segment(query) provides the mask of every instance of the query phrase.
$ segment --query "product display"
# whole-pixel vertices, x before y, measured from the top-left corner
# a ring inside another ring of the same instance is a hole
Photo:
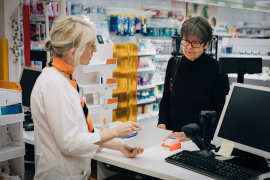
[[[145,34],[146,32],[146,30],[145,30],[148,24],[146,15],[139,15],[118,13],[114,13],[110,15],[110,31],[111,33],[115,33],[119,36],[125,36],[129,35],[130,36],[134,36],[135,33],[140,33]]]
[[[0,177],[4,180],[21,180],[19,176],[15,175],[11,172],[10,171],[9,164],[4,164],[6,165],[1,165],[0,168]]]
[[[162,7],[156,7],[154,8],[148,8],[144,10],[147,11],[152,11],[157,13],[151,17],[155,18],[171,18],[176,19],[180,22],[184,20],[185,14],[185,9],[170,8]]]
[[[156,49],[154,45],[152,43],[150,39],[138,39],[138,44],[139,42],[138,47],[138,52],[145,52],[156,53]]]
[[[138,68],[147,68],[152,67],[152,59],[148,56],[141,56],[143,57],[138,57],[138,64],[137,62]]]
[[[154,44],[154,45],[156,49],[156,53],[159,54],[171,54],[172,52],[172,45],[170,44]]]

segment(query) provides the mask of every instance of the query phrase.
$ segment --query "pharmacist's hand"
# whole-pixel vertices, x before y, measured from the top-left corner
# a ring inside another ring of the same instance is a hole
[[[190,140],[191,139],[187,138],[184,132],[176,132],[171,134],[163,141],[165,141],[167,139],[173,138],[174,137],[179,138],[179,142],[182,142]]]
[[[120,150],[124,155],[130,158],[136,157],[138,155],[143,153],[144,151],[144,149],[138,148],[132,148],[127,146],[123,146]]]
[[[135,133],[134,132],[135,130],[138,134],[140,131],[139,129],[142,129],[142,126],[140,124],[130,121],[127,122],[122,124],[114,128],[114,133],[115,137],[126,137],[130,136]]]
[[[166,125],[164,124],[160,124],[156,127],[163,129],[167,130],[166,129]]]

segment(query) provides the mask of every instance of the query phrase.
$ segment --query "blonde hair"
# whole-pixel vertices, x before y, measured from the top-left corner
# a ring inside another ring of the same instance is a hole
[[[46,39],[44,45],[46,51],[50,51],[53,56],[60,58],[66,58],[68,57],[68,53],[72,48],[76,49],[75,53],[75,57],[74,61],[75,65],[79,65],[80,63],[80,58],[85,50],[86,48],[86,44],[95,39],[96,28],[90,23],[78,17],[74,16],[65,16],[67,17],[60,18],[55,21],[52,26],[52,28],[50,32],[50,39]]]

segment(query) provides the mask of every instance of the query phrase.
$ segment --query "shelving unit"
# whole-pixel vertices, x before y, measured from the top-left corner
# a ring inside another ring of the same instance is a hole
[[[137,101],[137,105],[142,104],[144,104],[156,101],[156,98],[147,98],[149,99],[145,99]]]
[[[153,118],[158,117],[159,112],[155,111],[153,113],[149,114],[142,114],[137,116],[137,121],[140,122],[144,120],[150,119]]]
[[[153,65],[152,67],[146,68],[138,68],[137,71],[138,72],[153,71],[157,70],[156,69]]]
[[[161,99],[162,98],[163,94],[158,94],[160,95],[155,94],[155,95],[157,99]]]
[[[117,69],[117,62],[116,62],[113,64],[106,64],[106,61],[108,60],[103,60],[99,63],[95,63],[87,65],[82,66],[83,73],[96,72],[101,71],[105,71]]]
[[[107,84],[100,84],[98,83],[94,80],[83,80],[77,81],[78,84],[80,88],[82,88],[85,94],[93,93],[96,92],[100,92],[110,90],[117,89],[117,86],[116,79],[112,79],[110,80],[115,81],[115,83]]]
[[[138,52],[138,56],[149,56],[156,55],[156,52]]]
[[[77,81],[80,88],[83,89],[86,99],[86,104],[88,108],[88,111],[94,124],[102,124],[105,117],[107,122],[108,123],[112,122],[112,110],[117,108],[117,98],[112,98],[112,90],[117,89],[117,79],[112,77],[112,70],[117,69],[117,59],[113,57],[113,44],[97,44],[97,52],[94,53],[89,65],[83,66],[77,66],[75,69],[74,75]],[[108,101],[103,105],[94,105],[93,100],[93,93],[97,93],[95,92],[102,93]],[[105,76],[106,84],[99,84],[96,77],[100,75]]]
[[[15,114],[7,115],[0,115],[0,140],[1,145],[0,150],[0,165],[4,165],[9,163],[10,171],[16,175],[19,175],[22,180],[24,180],[24,176],[25,172],[24,167],[24,163],[25,147],[23,141],[23,127],[22,123],[24,120],[24,112]],[[0,90],[7,92],[7,100],[9,95],[13,95],[12,99],[12,103],[4,104],[0,104],[0,108],[3,106],[13,105],[21,103],[21,88],[18,84],[11,82],[7,81],[1,84]]]
[[[161,55],[156,55],[155,58],[171,58],[173,56],[170,54],[159,54]]]
[[[145,89],[154,88],[155,86],[155,84],[149,84],[151,85],[138,86],[137,85],[137,90],[141,90]]]
[[[26,143],[33,145],[35,145],[35,132],[33,131],[23,131],[23,141]]]

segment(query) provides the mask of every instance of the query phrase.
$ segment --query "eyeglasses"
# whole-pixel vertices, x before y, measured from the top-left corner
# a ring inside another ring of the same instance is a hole
[[[98,44],[95,44],[91,47],[85,47],[88,49],[94,50],[94,52],[97,48],[96,49],[97,45]]]
[[[182,40],[181,43],[183,46],[188,46],[191,42],[191,46],[194,48],[199,48],[203,42],[194,41],[190,42],[188,40],[182,39],[180,40]]]

